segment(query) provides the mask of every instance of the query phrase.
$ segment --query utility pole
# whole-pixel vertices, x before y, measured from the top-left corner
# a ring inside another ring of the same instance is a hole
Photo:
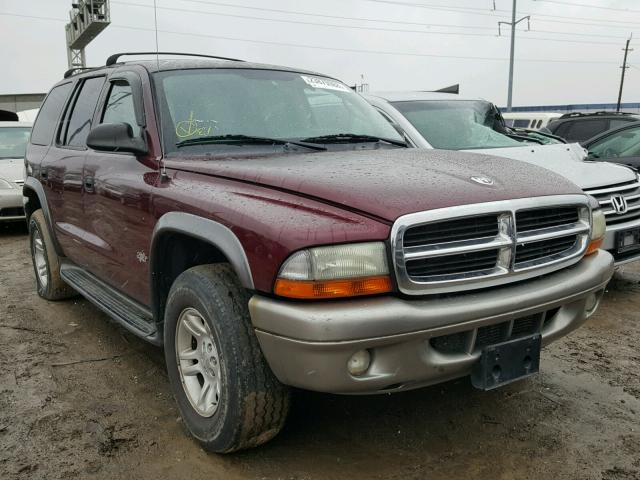
[[[507,111],[511,111],[512,109],[513,74],[514,70],[515,43],[516,25],[526,19],[528,23],[527,31],[530,29],[530,16],[526,16],[516,20],[517,0],[513,0],[512,13],[512,18],[511,22],[506,22],[502,21],[498,22],[499,32],[499,36],[501,36],[501,25],[509,25],[511,28],[510,53],[508,89]]]
[[[616,111],[619,112],[621,108],[621,103],[624,83],[625,77],[625,73],[628,68],[627,63],[628,52],[634,50],[629,48],[629,45],[632,38],[632,33],[626,41],[626,45],[624,49],[624,58],[622,67],[620,67],[622,70],[620,83],[619,92]]]

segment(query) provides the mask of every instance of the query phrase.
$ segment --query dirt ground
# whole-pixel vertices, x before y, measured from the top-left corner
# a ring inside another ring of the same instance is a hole
[[[640,267],[628,267],[616,274],[598,314],[579,330],[544,350],[540,375],[487,394],[474,390],[466,379],[412,392],[370,397],[351,397],[295,392],[293,410],[284,431],[274,441],[258,449],[229,456],[206,454],[187,436],[170,393],[161,350],[131,336],[83,299],[49,303],[36,295],[25,230],[22,226],[0,227],[0,479],[249,479],[447,479],[470,478],[505,479],[640,479]]]

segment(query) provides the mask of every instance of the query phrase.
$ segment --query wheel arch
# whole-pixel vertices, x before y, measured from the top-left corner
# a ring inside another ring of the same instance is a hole
[[[55,251],[58,256],[65,256],[60,246],[54,233],[53,224],[45,192],[42,184],[33,177],[27,177],[23,186],[24,206],[27,224],[32,214],[38,209],[42,209],[48,230],[53,242]]]
[[[241,284],[245,289],[254,290],[254,284],[250,266],[243,247],[236,235],[226,226],[218,222],[191,214],[182,212],[170,212],[163,215],[156,224],[152,236],[150,252],[150,269],[151,303],[153,314],[160,329],[163,323],[166,298],[175,278],[185,270],[197,265],[215,263],[229,263],[238,277]]]

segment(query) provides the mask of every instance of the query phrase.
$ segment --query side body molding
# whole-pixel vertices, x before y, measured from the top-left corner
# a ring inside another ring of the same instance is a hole
[[[224,254],[234,269],[244,287],[253,290],[254,284],[249,263],[242,245],[234,233],[227,227],[217,222],[188,213],[178,212],[168,212],[161,217],[154,228],[151,246],[151,264],[153,269],[157,261],[157,241],[163,233],[171,232],[184,234],[212,244]],[[156,273],[152,270],[152,276]]]
[[[27,176],[27,177],[23,186],[23,191],[25,206],[26,208],[27,196],[27,191],[30,190],[34,192],[37,196],[47,224],[56,252],[60,256],[64,256],[64,253],[57,240],[53,226],[53,223],[46,196],[42,185],[34,176]],[[28,212],[31,213],[32,210]]]

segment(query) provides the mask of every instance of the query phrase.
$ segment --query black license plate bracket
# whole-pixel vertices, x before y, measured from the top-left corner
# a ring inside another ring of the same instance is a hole
[[[622,230],[616,233],[616,247],[617,253],[624,253],[630,251],[640,249],[640,228],[637,227],[632,229]]]
[[[481,353],[480,359],[476,362],[472,371],[471,378],[474,387],[483,390],[491,390],[535,374],[539,371],[541,344],[541,334],[537,334],[530,336],[510,340],[497,344],[484,347]]]

